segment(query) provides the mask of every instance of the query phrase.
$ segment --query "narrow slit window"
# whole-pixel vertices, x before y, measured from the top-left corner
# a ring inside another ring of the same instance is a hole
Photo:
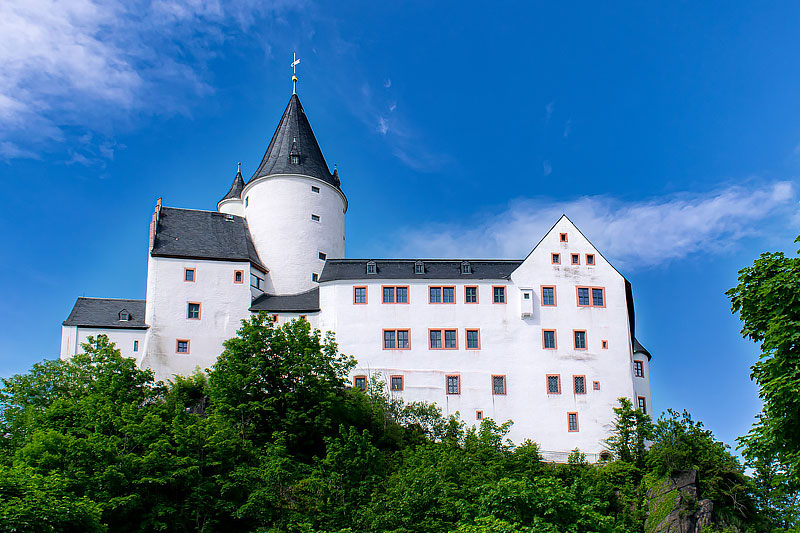
[[[319,222],[320,220],[320,216],[315,214],[311,214],[311,219],[312,221]]]
[[[133,343],[133,350],[134,352],[138,352],[139,346],[139,342],[138,340],[134,340]]]
[[[319,280],[319,274],[317,273],[312,273],[312,282],[318,282]]]

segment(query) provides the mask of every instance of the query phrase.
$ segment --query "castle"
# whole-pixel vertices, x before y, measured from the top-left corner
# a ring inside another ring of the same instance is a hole
[[[73,356],[90,335],[106,334],[127,355],[163,379],[213,365],[225,339],[235,336],[241,320],[260,310],[270,313],[278,323],[305,318],[316,329],[335,331],[341,352],[355,356],[358,363],[351,376],[353,387],[364,388],[376,372],[387,382],[391,393],[406,400],[436,402],[446,415],[458,412],[470,424],[489,416],[496,421],[514,420],[510,436],[516,443],[530,437],[544,449],[563,453],[576,448],[598,455],[612,425],[618,397],[626,397],[646,413],[650,407],[649,354],[635,338],[632,286],[566,217],[562,216],[522,260],[345,259],[345,215],[349,206],[336,169],[331,174],[295,89],[256,172],[246,183],[240,169],[215,211],[165,207],[159,197],[151,220],[145,300],[79,298],[62,327],[61,358]]]

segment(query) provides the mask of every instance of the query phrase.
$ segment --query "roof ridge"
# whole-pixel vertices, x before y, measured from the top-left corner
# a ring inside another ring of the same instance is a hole
[[[399,259],[377,258],[332,258],[327,260],[328,262],[343,261],[395,261],[399,262],[404,261],[424,261],[447,262],[475,261],[482,262],[520,262],[524,259],[483,259],[467,258],[447,259],[425,258],[405,258]]]
[[[162,206],[161,210],[166,209],[197,212],[208,213],[219,216],[232,216],[244,219],[244,217],[238,215],[219,212],[215,210],[196,209],[190,208],[182,208],[178,207]]]
[[[127,301],[146,301],[146,299],[142,298],[141,299],[137,298],[118,298],[96,297],[91,297],[79,296],[78,299],[104,300]]]

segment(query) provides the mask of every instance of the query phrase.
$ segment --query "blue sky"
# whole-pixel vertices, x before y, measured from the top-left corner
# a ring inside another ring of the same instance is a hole
[[[761,2],[572,3],[568,5],[482,2],[324,3],[246,0],[230,4],[199,0],[122,1],[118,0],[10,0],[0,4],[0,167],[3,194],[0,323],[0,377],[23,371],[42,358],[57,357],[61,326],[77,296],[144,297],[149,219],[157,196],[170,206],[212,209],[231,183],[239,160],[247,177],[256,169],[291,92],[289,64],[294,51],[300,58],[298,91],[329,163],[336,163],[351,206],[347,216],[347,256],[523,257],[564,211],[634,285],[638,338],[654,355],[651,378],[656,410],[686,408],[728,443],[746,432],[760,403],[748,375],[758,347],[743,340],[723,292],[735,284],[736,272],[766,250],[794,251],[793,239],[800,231],[797,176],[800,169],[799,4]]]

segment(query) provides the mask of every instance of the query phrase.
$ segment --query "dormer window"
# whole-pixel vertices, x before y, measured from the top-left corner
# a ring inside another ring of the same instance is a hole
[[[424,264],[422,261],[416,261],[415,263],[415,267],[414,272],[416,275],[420,275],[425,273],[425,269]]]
[[[366,265],[368,275],[374,275],[377,273],[376,264],[374,261],[368,261]]]
[[[126,310],[124,309],[119,312],[119,320],[122,321],[130,321],[131,317],[130,313]]]
[[[296,137],[293,140],[289,155],[290,163],[294,165],[300,165],[300,153],[297,147],[297,142]]]
[[[461,274],[463,275],[472,273],[470,263],[466,261],[465,261],[461,263]]]

